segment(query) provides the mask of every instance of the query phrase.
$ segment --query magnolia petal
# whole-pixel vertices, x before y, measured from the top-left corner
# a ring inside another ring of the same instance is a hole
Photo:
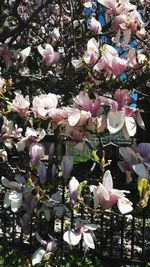
[[[129,147],[120,147],[119,149],[119,153],[125,160],[126,161],[132,164],[138,163],[138,159],[137,155],[134,151],[134,150]]]
[[[16,191],[20,191],[21,189],[21,187],[19,183],[14,181],[10,181],[9,183],[9,187],[12,189]]]
[[[80,59],[72,59],[71,64],[72,62],[72,64],[75,68],[79,68],[83,66],[83,63],[82,58],[78,58]]]
[[[145,166],[143,166],[145,165],[141,163],[139,164],[133,165],[132,167],[136,174],[141,177],[148,178],[148,172]]]
[[[95,246],[92,235],[90,232],[84,232],[83,235],[83,239],[85,243],[89,248],[94,249],[95,249]]]
[[[111,134],[114,134],[121,130],[124,124],[125,116],[123,111],[110,111],[107,116],[107,128]]]
[[[110,200],[110,196],[108,191],[100,182],[99,186],[98,186],[96,191],[97,197],[100,203],[100,206],[102,204],[101,201],[106,200],[104,201],[109,201]]]
[[[113,186],[113,182],[112,178],[111,173],[108,169],[104,174],[103,179],[103,186],[108,190],[112,190]]]
[[[73,167],[73,158],[67,155],[64,155],[62,160],[61,163],[62,173],[64,178],[69,178],[71,174]]]
[[[97,197],[97,192],[96,194],[97,187],[95,185],[91,185],[90,188],[90,192],[93,192],[94,200],[94,209],[97,209],[99,205],[99,201]]]
[[[40,263],[42,259],[45,254],[46,253],[44,249],[40,247],[40,248],[37,249],[32,256],[32,265],[34,266],[36,264]]]
[[[69,115],[68,120],[70,126],[74,126],[79,122],[80,118],[80,111],[74,111]]]
[[[125,117],[125,124],[127,131],[130,137],[131,135],[131,137],[134,136],[136,133],[136,128],[137,130],[136,123],[133,117]]]
[[[75,246],[73,245],[77,245],[80,241],[82,236],[81,234],[77,234],[74,230],[75,229],[71,229],[71,230],[66,231],[63,236],[63,240],[69,244]]]
[[[46,252],[50,253],[48,252],[52,252],[56,250],[57,244],[54,239],[52,241],[48,242],[46,250]]]
[[[97,229],[99,227],[95,224],[86,224],[85,227],[86,228],[89,230],[92,230],[93,231]]]
[[[10,182],[8,179],[3,176],[1,178],[2,185],[8,188],[10,188],[9,182]]]
[[[47,170],[45,164],[41,161],[40,160],[37,168],[37,169],[39,176],[40,182],[41,184],[45,184],[47,176]]]
[[[124,191],[123,190],[113,189],[111,191],[112,195],[116,196],[116,197],[120,198],[124,196]]]
[[[5,193],[4,200],[3,204],[4,208],[8,208],[11,204],[11,202],[9,198],[10,192],[8,191]]]
[[[125,214],[131,212],[133,210],[132,203],[126,198],[125,197],[118,199],[118,200],[117,204],[118,208],[122,214]]]
[[[24,49],[20,52],[20,54],[22,58],[22,62],[24,62],[27,57],[29,56],[31,49],[31,47],[28,47]]]
[[[78,180],[74,177],[72,177],[69,183],[70,198],[71,203],[74,205],[77,201],[77,191],[79,184]]]
[[[17,212],[20,207],[21,207],[22,203],[22,193],[19,193],[15,191],[13,191],[9,194],[9,198],[11,202],[11,209],[13,212]]]

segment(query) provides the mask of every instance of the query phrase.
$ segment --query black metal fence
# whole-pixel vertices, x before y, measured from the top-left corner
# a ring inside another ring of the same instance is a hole
[[[115,207],[110,211],[103,211],[99,209],[95,212],[86,212],[85,207],[81,205],[80,209],[76,212],[72,210],[70,211],[66,211],[61,219],[56,218],[54,214],[51,214],[51,218],[48,223],[43,216],[36,218],[36,211],[31,218],[27,231],[23,231],[20,225],[20,213],[13,213],[10,208],[6,210],[3,205],[5,190],[1,185],[0,196],[0,240],[11,242],[14,246],[25,247],[27,253],[35,250],[39,246],[34,234],[37,229],[40,230],[40,233],[43,238],[49,234],[57,238],[58,248],[64,252],[69,251],[69,246],[63,240],[63,234],[66,229],[71,229],[76,218],[85,219],[92,223],[99,225],[99,226],[95,234],[95,250],[90,250],[90,255],[112,263],[112,266],[118,266],[122,264],[138,264],[141,266],[145,266],[150,259],[150,221],[148,208],[140,210],[135,209],[130,215],[123,215],[118,213]],[[91,161],[90,162],[78,165],[75,166],[75,175],[80,178],[81,181],[87,174],[88,182],[93,184],[92,178],[88,178],[88,171]],[[106,146],[106,155],[109,155],[113,160],[115,167],[117,162],[119,154],[118,153],[118,147],[111,146]],[[120,180],[121,185],[124,180],[123,174],[112,166],[113,176],[117,176],[116,180]],[[134,204],[136,192],[135,187],[137,187],[136,183],[134,182],[130,185],[132,200]],[[65,204],[68,192],[67,188],[61,188],[63,204]],[[74,247],[73,250],[83,255],[83,247],[81,241],[79,245]],[[84,193],[85,201],[87,193],[85,189]],[[122,143],[118,145],[127,145],[130,143]],[[87,204],[92,207],[93,203],[92,202]],[[94,175],[96,178],[97,173],[96,169]]]

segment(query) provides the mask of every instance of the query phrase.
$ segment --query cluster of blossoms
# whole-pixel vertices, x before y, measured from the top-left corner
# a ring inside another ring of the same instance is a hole
[[[30,108],[29,96],[24,97],[21,93],[16,93],[15,99],[11,102],[9,102],[10,107],[13,112],[17,112],[19,115],[23,117],[33,113],[35,118],[46,120],[50,121],[52,126],[53,130],[59,127],[61,134],[66,136],[74,140],[81,140],[85,137],[89,136],[91,132],[92,133],[102,133],[107,130],[108,130],[110,134],[114,134],[122,131],[123,137],[128,138],[135,135],[136,131],[136,124],[138,123],[139,126],[144,129],[144,123],[142,120],[139,109],[131,106],[134,101],[130,95],[130,92],[126,89],[117,89],[112,98],[105,96],[101,96],[97,94],[91,99],[87,93],[80,92],[80,94],[73,98],[73,102],[72,106],[65,106],[59,107],[60,97],[61,96],[50,93],[48,94],[43,94],[34,97],[32,102],[32,106]],[[33,129],[27,128],[25,135],[27,137],[20,137],[17,145],[20,150],[25,147],[25,143],[30,139],[40,141],[45,134],[44,130],[41,132],[39,137],[37,137],[37,133]],[[9,133],[7,137],[2,131],[1,138],[6,140],[10,138]]]

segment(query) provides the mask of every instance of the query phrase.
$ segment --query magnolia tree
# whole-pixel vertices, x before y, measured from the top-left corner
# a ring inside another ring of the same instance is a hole
[[[61,151],[62,143],[69,141],[90,144],[93,135],[99,138],[109,136],[116,138],[130,139],[136,135],[138,126],[145,130],[144,122],[141,115],[141,111],[136,103],[133,93],[148,94],[149,46],[148,21],[149,1],[95,0],[74,1],[18,0],[1,2],[0,69],[0,109],[1,115],[0,150],[1,166],[9,170],[12,155],[17,154],[19,159],[13,165],[13,174],[7,176],[3,174],[1,181],[6,190],[4,201],[4,208],[11,207],[12,212],[17,212],[20,217],[20,224],[24,232],[28,228],[28,224],[35,214],[41,220],[49,222],[53,218],[63,218],[70,212],[78,211],[80,206],[85,207],[86,213],[90,212],[95,213],[99,208],[102,210],[111,209],[116,203],[122,215],[133,211],[132,203],[126,195],[130,191],[113,189],[113,178],[109,168],[110,161],[106,159],[104,149],[101,142],[101,156],[99,157],[96,150],[92,149],[91,157],[99,166],[100,174],[99,181],[93,179],[93,185],[88,186],[88,181],[80,181],[72,175],[74,161],[72,151],[72,157]],[[137,176],[137,186],[139,193],[138,205],[143,208],[148,205],[149,195],[150,143],[142,143],[131,147],[120,147],[119,151],[122,159],[118,163],[120,168],[127,176],[127,183],[132,182],[133,174]],[[64,231],[63,238],[70,245],[77,245],[82,239],[86,252],[88,248],[94,249],[94,232],[99,226],[78,218],[77,214],[70,230]],[[34,254],[32,260],[33,265],[40,262],[45,254],[52,254],[57,248],[55,237],[49,236],[49,242],[42,239],[36,226],[36,238],[42,245]],[[85,186],[89,193],[89,198],[93,200],[94,204],[93,208],[87,206],[84,201],[83,192]],[[49,148],[45,147],[42,141],[47,136],[53,136],[54,142],[49,143]],[[68,193],[68,197],[65,197],[65,189]]]

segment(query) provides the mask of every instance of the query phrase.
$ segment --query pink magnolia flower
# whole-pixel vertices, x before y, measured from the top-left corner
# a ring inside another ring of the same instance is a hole
[[[73,108],[68,117],[68,124],[71,126],[81,126],[86,124],[87,120],[91,117],[91,113],[84,110],[81,110]]]
[[[68,243],[69,245],[73,245],[73,246],[78,244],[79,243],[81,239],[83,239],[85,247],[85,249],[88,248],[94,249],[95,248],[94,239],[93,241],[94,235],[93,231],[95,231],[98,227],[97,225],[93,224],[89,224],[88,222],[81,220],[79,221],[77,221],[75,225],[75,229],[72,229],[65,232],[63,236],[64,241]]]
[[[73,158],[67,155],[65,155],[62,160],[61,165],[62,170],[62,174],[65,179],[68,178],[69,178],[73,168]]]
[[[38,143],[32,143],[30,146],[29,150],[29,154],[31,158],[31,162],[34,164],[36,164],[40,161],[39,160],[43,158],[45,154],[45,150],[43,145]]]
[[[79,184],[78,180],[74,177],[73,176],[69,182],[69,186],[70,196],[70,201],[72,205],[76,204],[78,198],[77,194],[77,190],[79,186]]]
[[[134,171],[138,176],[147,178],[149,177],[149,173],[148,169],[150,165],[150,144],[148,143],[142,143],[138,145],[139,146],[133,145],[132,148],[128,147],[123,147],[119,148],[119,152],[123,158],[124,159],[123,161],[119,161],[118,164],[122,172],[132,172],[134,169]]]
[[[127,182],[128,182],[132,181],[131,172],[132,174],[133,170],[132,166],[138,164],[139,162],[138,158],[135,152],[129,147],[120,147],[119,150],[119,152],[123,159],[122,161],[118,161],[118,165],[122,172],[125,172],[127,176]]]
[[[132,203],[126,198],[125,197],[124,192],[128,193],[128,191],[124,191],[116,189],[113,189],[113,182],[111,174],[109,170],[107,170],[104,174],[103,178],[103,182],[96,186],[95,185],[91,186],[90,187],[91,192],[93,192],[94,198],[94,208],[96,209],[100,205],[101,208],[105,210],[110,208],[115,204],[117,203],[119,208],[120,212],[124,214],[132,211]],[[123,200],[118,200],[121,199]]]
[[[93,117],[89,118],[88,122],[87,127],[88,130],[93,132],[100,133],[104,132],[107,127],[107,119],[105,115],[103,115],[99,117]]]
[[[35,129],[28,127],[26,128],[25,137],[23,137],[15,144],[16,148],[18,151],[22,151],[24,150],[26,146],[30,146],[30,144],[34,142],[38,142],[42,140],[46,134],[45,130],[44,129],[36,131]]]
[[[109,45],[106,44],[102,47],[101,51],[101,55],[102,55],[96,64],[93,69],[94,70],[97,72],[100,72],[104,70],[107,72],[112,73],[116,76],[118,76],[125,70],[127,62],[125,59],[120,58],[116,49]]]
[[[23,203],[23,197],[25,197],[30,193],[28,192],[32,192],[32,188],[27,185],[24,177],[20,175],[16,175],[15,177],[15,181],[11,181],[6,178],[3,176],[2,175],[1,181],[3,185],[3,186],[7,188],[7,190],[4,197],[4,208],[8,208],[10,205],[13,212],[17,212],[22,205]]]
[[[72,105],[76,108],[77,106],[77,108],[81,108],[86,111],[91,113],[92,117],[96,117],[98,115],[102,113],[103,109],[101,105],[101,102],[99,97],[96,93],[95,98],[96,99],[90,99],[87,93],[85,93],[81,91],[73,100],[74,100],[74,105]]]
[[[51,236],[49,236],[51,241],[47,242],[41,238],[41,237],[36,231],[35,236],[36,234],[36,238],[40,243],[41,244],[40,248],[37,249],[32,256],[32,266],[33,266],[40,263],[41,262],[43,257],[47,255],[49,255],[54,252],[57,248],[57,243],[56,243],[54,238]]]
[[[63,130],[62,133],[63,134],[68,137],[72,140],[76,141],[80,141],[84,139],[85,136],[86,138],[87,132],[85,130],[81,130],[81,128],[76,126],[75,127],[71,126],[69,124],[67,125],[66,126],[63,133]]]
[[[41,45],[38,46],[38,50],[41,55],[42,55],[44,63],[48,66],[49,66],[56,62],[60,59],[60,54],[59,52],[55,52],[53,47],[49,44],[47,44],[46,43],[45,48],[44,50]]]
[[[141,143],[137,145],[133,145],[132,147],[135,152],[136,152],[138,157],[140,161],[144,163],[147,167],[150,167],[150,143]]]
[[[11,110],[14,112],[16,112],[21,116],[26,116],[28,112],[29,106],[30,106],[29,97],[28,95],[24,97],[21,93],[17,93],[16,91],[15,95],[16,93],[16,96],[12,103],[9,102],[10,106],[11,106]]]
[[[15,142],[21,139],[22,137],[22,133],[23,129],[22,128],[18,128],[18,126],[16,123],[14,126],[13,121],[6,120],[8,119],[5,117],[3,117],[4,121],[4,124],[3,124],[1,129],[0,140],[4,143],[7,148],[11,149],[14,142],[15,140]]]
[[[124,89],[117,89],[114,95],[115,99],[116,99],[118,104],[118,108],[117,110],[109,111],[107,117],[107,128],[109,131],[109,132],[113,134],[119,132],[121,129],[123,134],[127,140],[130,136],[134,136],[136,132],[136,122],[138,123],[140,127],[144,128],[144,124],[142,120],[141,116],[138,109],[130,107],[131,102],[131,98],[129,93],[128,90]]]
[[[68,119],[68,116],[71,111],[71,108],[69,107],[63,107],[61,108],[51,109],[49,113],[49,116],[52,120],[52,125],[55,125],[66,124],[66,120]]]
[[[115,39],[118,42],[120,42],[120,38],[122,38],[122,33],[123,35],[123,39],[124,43],[129,43],[131,39],[131,35],[137,33],[140,35],[140,31],[141,33],[141,37],[145,35],[145,26],[141,18],[141,16],[135,8],[133,11],[126,13],[124,12],[116,16],[113,21],[113,30],[117,32]],[[139,26],[141,29],[138,31]]]
[[[90,17],[90,21],[89,19],[87,23],[87,28],[91,31],[97,34],[100,34],[102,30],[102,27],[100,22],[93,17],[91,19]]]
[[[110,10],[112,12],[109,14],[113,15],[111,14],[120,14],[122,12],[127,13],[132,10],[135,9],[136,9],[136,5],[131,4],[129,1],[130,0],[118,0],[120,1],[116,0],[97,0],[98,2]]]
[[[96,38],[92,38],[88,41],[87,46],[87,50],[85,52],[84,56],[82,57],[83,61],[87,64],[91,64],[91,65],[95,64],[99,57],[99,43],[94,39]]]
[[[56,95],[52,93],[48,93],[50,94],[42,94],[38,96],[35,96],[32,103],[32,109],[34,114],[36,118],[47,119],[50,117],[50,114],[53,109],[56,109],[58,102],[59,96]]]
[[[53,43],[57,42],[59,40],[60,36],[59,28],[55,27],[51,33],[50,32],[50,36],[51,38]]]

